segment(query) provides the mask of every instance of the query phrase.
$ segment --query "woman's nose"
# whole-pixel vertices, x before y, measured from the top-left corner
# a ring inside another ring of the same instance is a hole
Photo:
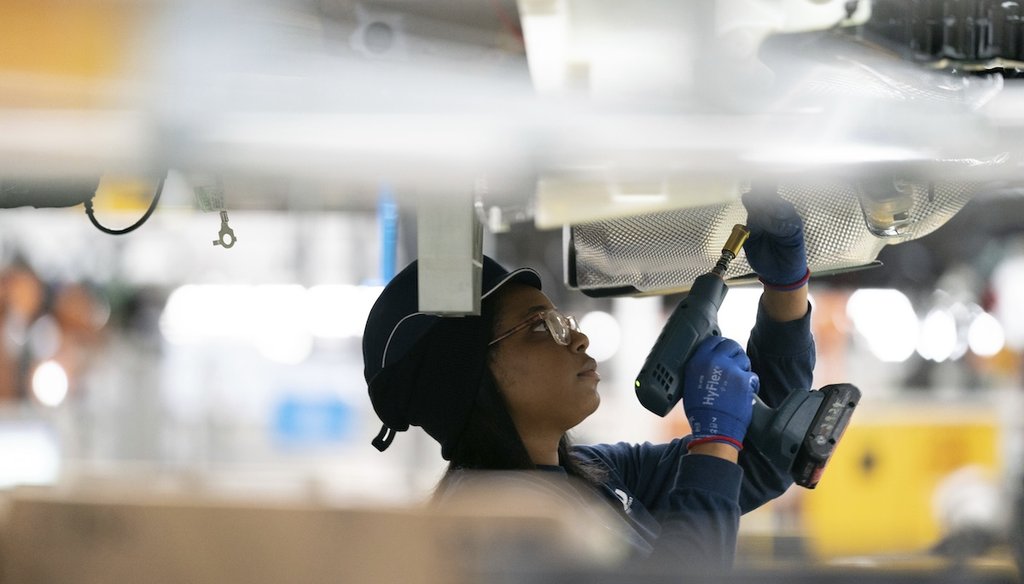
[[[589,337],[581,331],[572,331],[571,333],[570,348],[575,352],[585,352],[589,346]]]

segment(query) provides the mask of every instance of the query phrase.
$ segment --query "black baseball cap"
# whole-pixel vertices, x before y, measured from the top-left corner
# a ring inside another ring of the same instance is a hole
[[[397,432],[407,430],[410,425],[420,426],[441,444],[443,457],[447,458],[470,416],[485,362],[487,341],[493,331],[483,330],[480,316],[444,317],[420,311],[418,305],[418,261],[413,261],[389,282],[369,312],[362,341],[364,374],[372,404],[384,425],[372,444],[382,452],[388,447]],[[541,289],[541,279],[537,272],[527,267],[509,271],[489,257],[483,256],[481,275],[481,299],[485,299],[509,282],[518,282]]]

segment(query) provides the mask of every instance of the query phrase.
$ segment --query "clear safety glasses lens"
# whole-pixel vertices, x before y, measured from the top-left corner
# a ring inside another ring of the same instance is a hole
[[[530,318],[502,334],[490,342],[488,346],[493,345],[538,321],[543,320],[547,329],[556,343],[567,347],[571,341],[571,332],[580,330],[577,320],[573,317],[564,315],[555,310],[551,309],[538,314]]]
[[[554,310],[550,310],[543,313],[543,318],[551,335],[555,342],[566,347],[571,341],[571,332],[579,331],[578,321],[572,316],[566,316]]]

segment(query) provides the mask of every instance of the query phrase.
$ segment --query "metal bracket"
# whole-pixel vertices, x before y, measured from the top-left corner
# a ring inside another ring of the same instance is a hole
[[[446,315],[475,315],[480,313],[480,293],[482,262],[482,225],[475,212],[472,195],[467,191],[463,197],[448,196],[421,200],[417,206],[417,222],[419,307],[420,311]]]

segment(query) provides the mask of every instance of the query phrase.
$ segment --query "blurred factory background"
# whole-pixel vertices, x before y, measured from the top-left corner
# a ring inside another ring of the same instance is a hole
[[[606,2],[480,0],[476,2],[215,2],[0,0],[0,195],[0,388],[0,529],[18,497],[180,496],[261,506],[314,505],[332,509],[402,507],[426,500],[443,471],[437,445],[414,429],[382,455],[369,445],[380,424],[366,396],[360,344],[366,313],[388,278],[432,244],[416,212],[455,201],[482,230],[482,250],[507,265],[536,267],[556,305],[579,318],[602,374],[602,408],[573,433],[578,442],[665,440],[688,431],[681,412],[658,419],[638,405],[632,379],[680,295],[588,295],[567,285],[569,224],[736,200],[734,186],[697,194],[698,186],[781,170],[785,176],[822,175],[894,164],[919,179],[921,162],[974,159],[971,169],[996,160],[974,197],[946,223],[921,237],[878,245],[880,266],[811,279],[818,358],[814,384],[855,383],[864,394],[857,415],[819,488],[792,492],[745,518],[741,528],[741,565],[789,561],[808,566],[891,566],[909,558],[1007,554],[1019,529],[1024,462],[1024,192],[1020,171],[1021,89],[1016,85],[1024,28],[1006,28],[1002,55],[960,55],[964,62],[991,64],[953,87],[922,78],[916,92],[944,92],[897,108],[891,95],[807,102],[808,91],[767,116],[759,108],[764,69],[755,58],[767,35],[866,26],[872,2],[719,2],[712,34],[695,17],[715,12],[715,3],[694,2],[686,10],[650,0],[625,8]],[[735,286],[720,313],[723,333],[744,343],[753,323],[759,286]],[[962,21],[1020,15],[1016,2],[907,2],[936,18],[956,9]],[[899,20],[918,18],[876,1],[890,37],[914,46],[929,75],[964,72],[897,34]],[[86,188],[99,222],[117,230],[145,215],[158,188],[160,204],[140,228],[120,237],[97,231],[74,196]],[[227,223],[238,241],[213,246]],[[23,552],[11,527],[2,550]],[[576,30],[575,45],[548,30]],[[906,79],[888,87],[906,93]]]

